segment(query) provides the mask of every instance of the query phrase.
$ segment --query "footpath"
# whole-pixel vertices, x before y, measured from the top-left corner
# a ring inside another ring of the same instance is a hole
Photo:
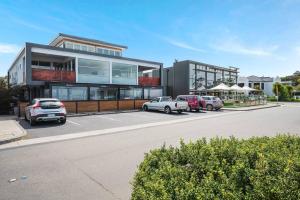
[[[273,103],[269,103],[265,105],[252,106],[244,107],[234,107],[236,108],[232,107],[234,108],[226,107],[228,108],[224,107],[222,109],[222,110],[235,111],[248,111],[262,109],[268,108],[277,107],[281,106],[281,104]]]
[[[27,133],[26,132],[19,124],[16,116],[0,116],[0,145],[6,143],[18,140],[25,136],[26,136]]]

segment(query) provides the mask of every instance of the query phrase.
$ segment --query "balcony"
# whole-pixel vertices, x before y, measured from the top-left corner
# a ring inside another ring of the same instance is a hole
[[[139,80],[139,85],[142,86],[158,86],[162,85],[160,83],[160,78],[158,77],[139,77],[138,82]]]
[[[74,83],[76,80],[76,76],[74,71],[63,71],[44,69],[40,69],[32,68],[32,80],[35,81],[46,81],[57,82],[61,82]]]

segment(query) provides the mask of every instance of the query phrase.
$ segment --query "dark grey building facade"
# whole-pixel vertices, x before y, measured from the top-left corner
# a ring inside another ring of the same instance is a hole
[[[239,69],[235,67],[229,67],[227,68],[199,62],[188,60],[183,61],[178,61],[173,64],[173,67],[165,68],[164,70],[163,77],[165,89],[165,94],[174,97],[178,95],[185,94],[200,94],[213,87],[221,83],[224,83],[229,86],[237,84],[237,80]]]

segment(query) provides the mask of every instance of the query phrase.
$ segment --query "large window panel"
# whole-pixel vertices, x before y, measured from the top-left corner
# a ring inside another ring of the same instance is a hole
[[[133,85],[137,85],[137,67],[138,66],[134,65],[119,63],[114,63],[113,61],[112,66],[112,83],[115,84],[120,84]]]
[[[214,73],[208,72],[207,73],[207,87],[209,88],[213,86],[214,86],[214,80],[215,82],[214,77]]]
[[[109,62],[103,61],[92,60],[79,58],[78,61],[78,82],[83,83],[93,83],[108,84],[110,81],[110,73]]]
[[[53,86],[52,89],[52,97],[61,100],[87,100],[87,87],[73,87],[57,86]]]
[[[117,93],[118,89],[116,88],[105,88],[95,87],[91,87],[90,90],[90,99],[93,100],[116,100],[117,96]]]

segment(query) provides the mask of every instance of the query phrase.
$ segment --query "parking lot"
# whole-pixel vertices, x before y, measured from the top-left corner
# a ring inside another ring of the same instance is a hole
[[[23,119],[20,120],[20,125],[26,130],[28,135],[27,138],[31,138],[44,137],[58,135],[66,134],[83,132],[87,131],[100,130],[111,128],[142,124],[150,123],[155,122],[167,121],[175,119],[181,119],[195,117],[204,117],[213,115],[217,115],[228,111],[201,112],[185,112],[181,114],[175,113],[170,114],[166,114],[161,112],[147,112],[139,111],[137,112],[118,113],[110,114],[90,115],[86,116],[70,117],[66,120],[68,121],[64,124],[60,124],[55,122],[43,122],[38,124],[34,126],[30,126],[28,122]]]

